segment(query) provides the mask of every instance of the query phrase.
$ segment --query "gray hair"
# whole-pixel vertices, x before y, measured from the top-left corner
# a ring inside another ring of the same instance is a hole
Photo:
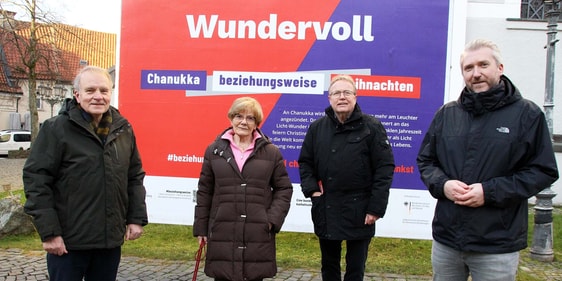
[[[472,41],[471,41],[465,45],[465,48],[460,57],[460,65],[462,69],[462,64],[465,56],[467,52],[472,51],[474,51],[483,48],[488,48],[492,50],[492,55],[497,64],[499,65],[503,64],[501,53],[498,46],[493,42],[489,40],[483,39],[476,39]]]
[[[84,68],[80,69],[73,82],[73,86],[75,91],[78,91],[80,87],[80,83],[82,75],[83,74],[87,72],[93,72],[98,73],[103,75],[107,78],[111,85],[110,89],[113,89],[113,81],[111,76],[107,70],[103,68],[95,66],[85,66]]]

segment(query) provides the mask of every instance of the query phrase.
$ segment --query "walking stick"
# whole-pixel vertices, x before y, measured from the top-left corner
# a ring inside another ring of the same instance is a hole
[[[204,250],[205,246],[205,241],[206,240],[202,239],[201,240],[198,251],[197,250],[195,261],[196,261],[195,265],[195,269],[194,269],[192,281],[196,281],[197,280],[197,276],[200,263],[202,254]]]

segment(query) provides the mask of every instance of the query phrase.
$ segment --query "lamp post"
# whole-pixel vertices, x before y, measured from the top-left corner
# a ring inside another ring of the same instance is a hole
[[[548,187],[536,195],[537,200],[535,205],[534,226],[533,240],[530,252],[533,259],[541,261],[550,262],[554,260],[553,243],[553,231],[552,226],[553,220],[552,213],[553,209],[552,198],[556,196],[556,193],[552,191],[550,187]],[[554,91],[555,61],[555,44],[559,41],[556,37],[557,31],[557,23],[560,13],[559,2],[562,0],[544,0],[544,8],[549,10],[545,14],[548,19],[547,42],[546,46],[547,52],[544,108],[551,138],[553,137],[553,109],[554,105],[553,98]]]
[[[55,87],[50,87],[42,85],[41,85],[37,88],[39,88],[39,94],[43,100],[50,104],[51,110],[51,117],[53,117],[53,109],[54,105],[59,103],[63,101],[66,95],[66,93],[67,89],[62,86],[58,85],[53,86]]]

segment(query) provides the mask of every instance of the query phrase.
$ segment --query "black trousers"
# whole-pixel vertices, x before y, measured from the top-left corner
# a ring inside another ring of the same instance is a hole
[[[230,280],[224,279],[218,279],[216,278],[213,280],[218,281],[228,281]],[[255,280],[249,280],[252,281],[261,281],[264,279],[257,279]]]
[[[216,278],[213,280],[218,281],[228,281],[230,280],[224,279],[218,279]],[[257,279],[255,280],[249,280],[252,281],[261,281],[264,279]]]
[[[67,254],[60,256],[47,254],[47,265],[50,281],[115,281],[117,274],[121,256],[121,247],[110,249],[105,249],[87,250],[73,251],[69,250]]]
[[[371,241],[371,238],[363,240],[346,240],[346,248],[347,248],[345,257],[346,263],[346,269],[343,281],[363,281],[366,260],[367,258],[369,245]],[[325,281],[341,281],[341,269],[340,264],[341,260],[342,244],[343,240],[332,240],[320,239],[322,280]]]

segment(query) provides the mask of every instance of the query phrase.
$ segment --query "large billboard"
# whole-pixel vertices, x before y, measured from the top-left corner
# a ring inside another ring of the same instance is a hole
[[[416,238],[430,238],[431,218],[435,204],[420,179],[415,160],[419,145],[435,111],[442,105],[446,85],[450,3],[446,0],[419,1],[399,0],[359,1],[353,0],[267,1],[199,0],[189,1],[123,0],[119,63],[119,110],[133,123],[147,176],[145,181],[150,221],[156,223],[192,224],[197,183],[205,149],[229,123],[226,114],[233,100],[241,96],[251,96],[259,100],[265,113],[261,128],[282,151],[290,177],[295,187],[290,213],[282,230],[311,232],[310,203],[301,193],[297,159],[308,125],[323,114],[328,104],[327,89],[331,75],[346,73],[354,76],[358,90],[358,103],[363,111],[379,118],[386,128],[395,154],[396,168],[387,215],[377,223],[377,236]]]

